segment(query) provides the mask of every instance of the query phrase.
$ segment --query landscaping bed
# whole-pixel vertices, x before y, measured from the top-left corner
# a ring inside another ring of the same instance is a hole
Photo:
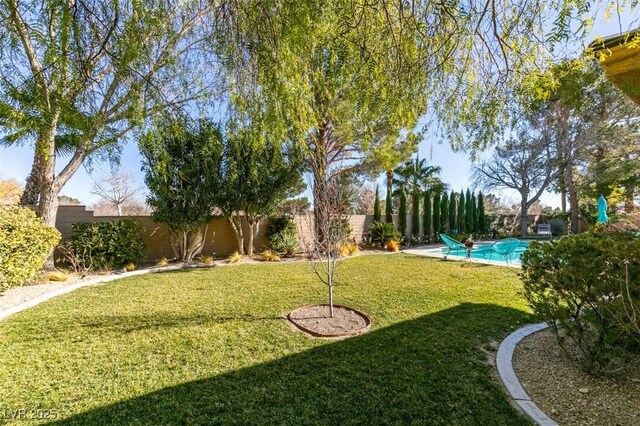
[[[549,329],[532,334],[522,340],[516,347],[513,360],[513,367],[525,390],[536,405],[561,425],[640,425],[640,369],[631,369],[629,373],[615,377],[593,377],[583,372],[572,362],[567,357],[557,343],[556,338]]]
[[[422,257],[399,254],[384,256],[358,256],[346,260],[340,267],[335,292],[335,303],[359,308],[373,320],[370,332],[340,340],[313,339],[293,330],[283,314],[310,303],[326,303],[326,286],[319,284],[306,263],[228,265],[222,268],[193,268],[128,277],[97,286],[83,287],[0,321],[0,400],[7,411],[41,409],[55,410],[55,421],[64,424],[363,424],[374,421],[386,424],[531,424],[512,406],[494,376],[484,351],[519,326],[533,320],[519,294],[522,288],[515,271],[500,267],[460,268],[459,262],[444,262]],[[36,419],[15,419],[15,424],[36,423]]]

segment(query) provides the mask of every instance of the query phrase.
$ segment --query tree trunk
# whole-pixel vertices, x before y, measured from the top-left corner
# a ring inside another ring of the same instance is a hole
[[[567,212],[567,194],[566,190],[562,189],[560,192],[561,196],[561,212],[564,214],[568,213]]]
[[[573,175],[573,167],[568,167],[566,171],[566,175],[567,191],[569,199],[569,204],[571,227],[571,232],[575,234],[579,233],[579,217],[578,198],[574,180]]]
[[[41,184],[42,168],[43,164],[42,159],[37,150],[35,152],[31,171],[25,182],[25,187],[20,199],[20,205],[27,206],[37,206],[39,202],[39,195],[41,191]]]
[[[334,317],[333,300],[333,281],[332,277],[329,277],[328,293],[329,299],[329,309],[330,317],[332,318]]]
[[[226,217],[233,230],[236,238],[237,248],[238,253],[242,255],[246,254],[245,253],[244,246],[244,238],[241,220],[237,215],[232,213],[232,214]]]
[[[521,202],[520,223],[520,232],[522,237],[526,237],[528,232],[528,209],[527,196],[523,196],[523,198]]]
[[[254,242],[257,237],[259,230],[259,219],[252,219],[247,221],[249,226],[249,233],[247,237],[247,245],[246,249],[249,256],[253,256],[254,248]]]
[[[386,171],[386,185],[387,195],[385,199],[385,204],[386,222],[389,223],[393,223],[393,213],[389,214],[389,210],[393,211],[392,206],[390,210],[387,205],[386,200],[393,199],[388,194],[392,194],[393,186],[393,175],[394,173],[392,169]]]

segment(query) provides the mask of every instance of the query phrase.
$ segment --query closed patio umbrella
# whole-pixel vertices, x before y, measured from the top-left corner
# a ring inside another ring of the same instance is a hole
[[[599,195],[601,196],[598,199],[598,222],[601,223],[606,223],[608,222],[607,211],[607,202],[603,195]]]

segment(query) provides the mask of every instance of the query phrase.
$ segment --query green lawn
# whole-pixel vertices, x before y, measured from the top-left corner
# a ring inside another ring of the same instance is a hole
[[[534,321],[519,294],[521,286],[515,270],[397,254],[357,257],[342,263],[335,301],[367,312],[373,321],[371,332],[344,340],[314,340],[292,329],[283,316],[289,311],[304,304],[325,302],[325,287],[316,282],[306,263],[245,265],[144,275],[81,290],[52,300],[0,322],[0,415],[20,409],[55,409],[61,424],[328,424],[529,424],[509,403],[486,360],[485,349],[523,323]]]

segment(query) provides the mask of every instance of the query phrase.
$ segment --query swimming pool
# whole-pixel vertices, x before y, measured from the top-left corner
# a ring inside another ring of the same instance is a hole
[[[494,242],[476,243],[470,254],[471,261],[506,266],[521,267],[521,257],[524,252],[529,247],[530,240],[518,240],[519,242],[515,250],[507,256],[492,252],[488,249]],[[448,259],[457,260],[467,260],[467,250],[450,250],[446,247],[432,249],[428,248],[421,249],[407,250],[404,251],[415,254],[437,257],[443,258],[446,255]]]

